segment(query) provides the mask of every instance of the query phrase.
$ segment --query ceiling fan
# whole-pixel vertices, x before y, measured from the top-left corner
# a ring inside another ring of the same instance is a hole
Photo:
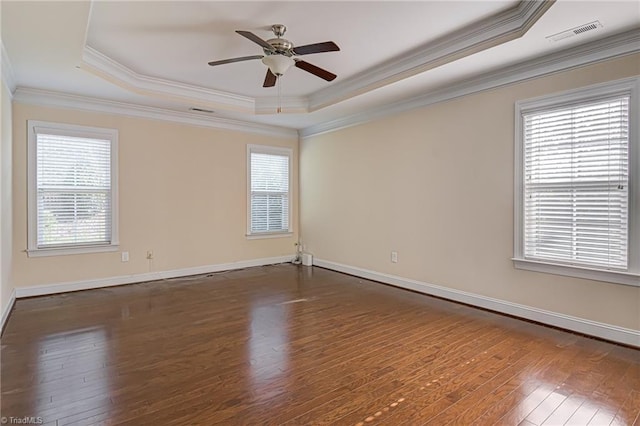
[[[247,56],[209,62],[209,66],[214,66],[236,62],[259,59],[268,67],[263,85],[263,87],[271,87],[275,86],[277,79],[281,76],[293,65],[327,81],[331,81],[335,79],[336,75],[330,72],[298,58],[297,56],[341,50],[334,42],[330,41],[312,44],[296,47],[288,40],[282,38],[286,30],[286,26],[281,24],[275,24],[271,28],[276,37],[266,41],[254,34],[248,31],[237,31],[235,32],[259,45],[263,48],[264,55],[259,55]]]

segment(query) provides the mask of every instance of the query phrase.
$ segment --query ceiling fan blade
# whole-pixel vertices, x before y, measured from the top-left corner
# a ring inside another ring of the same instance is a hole
[[[326,42],[318,43],[301,46],[295,47],[291,50],[297,55],[305,55],[309,54],[336,51],[340,51],[340,49],[335,43],[331,41]]]
[[[242,31],[238,30],[235,32],[241,35],[259,45],[265,49],[270,51],[274,51],[274,50],[273,46],[272,46],[264,40],[252,33],[248,31]]]
[[[332,81],[338,76],[314,65],[302,60],[296,60],[295,66],[302,69],[323,79],[327,81]]]
[[[263,55],[252,55],[254,56],[249,56],[233,58],[229,59],[214,61],[208,62],[209,65],[212,66],[237,62],[251,60],[257,59],[261,59],[265,56]]]
[[[271,87],[275,86],[277,79],[277,77],[272,73],[270,69],[267,69],[266,75],[264,80],[263,87],[268,88],[266,87]]]

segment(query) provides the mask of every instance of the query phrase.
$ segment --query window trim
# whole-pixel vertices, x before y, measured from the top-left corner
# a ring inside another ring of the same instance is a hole
[[[292,224],[293,220],[292,213],[292,186],[293,150],[290,148],[251,144],[247,144],[247,157],[246,161],[247,171],[247,224],[245,237],[250,240],[258,239],[279,238],[289,237],[293,235]],[[276,155],[283,155],[288,157],[288,178],[289,182],[288,189],[288,195],[289,199],[288,206],[288,229],[284,231],[251,232],[251,153],[271,154]]]
[[[118,130],[112,129],[32,120],[27,120],[28,129],[27,154],[28,159],[27,170],[27,256],[32,257],[67,255],[116,251],[119,249],[118,206]],[[37,244],[37,189],[36,140],[37,134],[36,127],[42,134],[42,130],[59,135],[106,139],[111,141],[110,157],[111,166],[111,240],[109,244],[102,243],[70,246],[50,248],[39,248]]]
[[[639,95],[640,77],[632,77],[525,100],[517,101],[515,105],[514,193],[514,254],[512,259],[515,268],[533,271],[634,286],[640,286],[640,151],[638,114],[640,113],[640,102]],[[630,95],[629,108],[629,171],[628,266],[627,271],[617,271],[597,268],[567,265],[524,258],[524,155],[523,116],[528,113],[570,106],[624,94]]]

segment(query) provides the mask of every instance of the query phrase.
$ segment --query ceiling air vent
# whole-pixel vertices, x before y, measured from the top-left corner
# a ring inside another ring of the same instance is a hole
[[[591,31],[602,28],[602,24],[598,21],[594,21],[589,23],[546,37],[550,42],[555,42]]]
[[[199,112],[210,114],[212,114],[215,112],[212,110],[205,109],[194,107],[189,108],[190,111]]]

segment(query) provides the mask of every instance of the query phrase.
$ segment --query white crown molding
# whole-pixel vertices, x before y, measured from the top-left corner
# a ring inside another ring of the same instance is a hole
[[[189,103],[197,103],[193,106],[201,106],[253,113],[255,108],[255,102],[254,98],[169,80],[146,76],[135,72],[89,46],[83,48],[81,68],[93,73],[129,91],[146,95],[174,99]]]
[[[74,109],[129,116],[188,124],[205,127],[238,131],[248,133],[253,133],[279,137],[297,138],[298,132],[294,129],[206,115],[199,113],[182,112],[146,106],[62,93],[30,88],[18,87],[14,95],[14,101],[20,103]]]
[[[462,80],[433,91],[410,98],[364,111],[337,119],[304,128],[299,131],[301,137],[305,138],[342,129],[364,123],[387,116],[422,107],[483,91],[543,76],[576,68],[619,57],[640,52],[640,29],[634,29],[626,32],[593,42],[573,47],[548,55],[542,56],[486,74],[482,74],[475,78]]]
[[[9,298],[9,300],[2,310],[1,320],[0,321],[0,337],[4,329],[4,328],[15,303],[16,297],[16,291],[17,290],[13,289]]]
[[[4,44],[0,42],[1,59],[1,68],[0,66],[1,77],[3,82],[9,90],[10,96],[14,96],[13,95],[16,89],[16,81],[14,72],[8,55],[5,49]]]
[[[314,258],[312,263],[317,266],[367,279],[384,283],[425,294],[443,298],[505,314],[514,316],[604,339],[640,348],[640,330],[635,330],[554,312],[467,292],[388,274],[342,264],[330,261]]]
[[[18,287],[15,288],[15,298],[21,298],[54,294],[75,291],[93,289],[137,283],[182,277],[240,269],[251,267],[262,266],[291,262],[295,256],[290,256],[283,256],[246,260],[222,264],[218,264],[164,271],[152,272],[120,276],[110,277],[99,279],[74,281],[70,282],[55,283],[43,285]]]
[[[533,1],[522,1],[516,6],[508,10],[467,26],[457,31],[450,33],[398,57],[389,60],[357,76],[340,81],[311,95],[309,102],[309,110],[314,111],[426,71],[523,36],[529,29],[553,4],[556,0],[537,0]]]
[[[255,103],[253,98],[182,83],[143,75],[135,72],[89,46],[83,48],[81,68],[95,73],[121,87],[134,92],[153,96],[162,95],[171,98],[189,102],[204,102],[207,107],[222,108],[245,112],[253,112]]]
[[[18,102],[49,106],[77,109],[184,123],[207,127],[225,129],[283,137],[309,137],[357,125],[390,115],[514,83],[599,62],[613,58],[640,52],[640,29],[634,29],[608,38],[574,47],[549,55],[543,56],[478,77],[458,82],[425,94],[304,128],[299,131],[289,128],[255,123],[218,117],[205,116],[199,113],[190,113],[113,101],[22,87],[17,88],[14,95]],[[272,113],[277,106],[277,101],[272,98],[263,98],[255,106],[260,113]],[[287,98],[287,103],[283,103],[284,112],[295,112],[303,108],[305,98]]]

